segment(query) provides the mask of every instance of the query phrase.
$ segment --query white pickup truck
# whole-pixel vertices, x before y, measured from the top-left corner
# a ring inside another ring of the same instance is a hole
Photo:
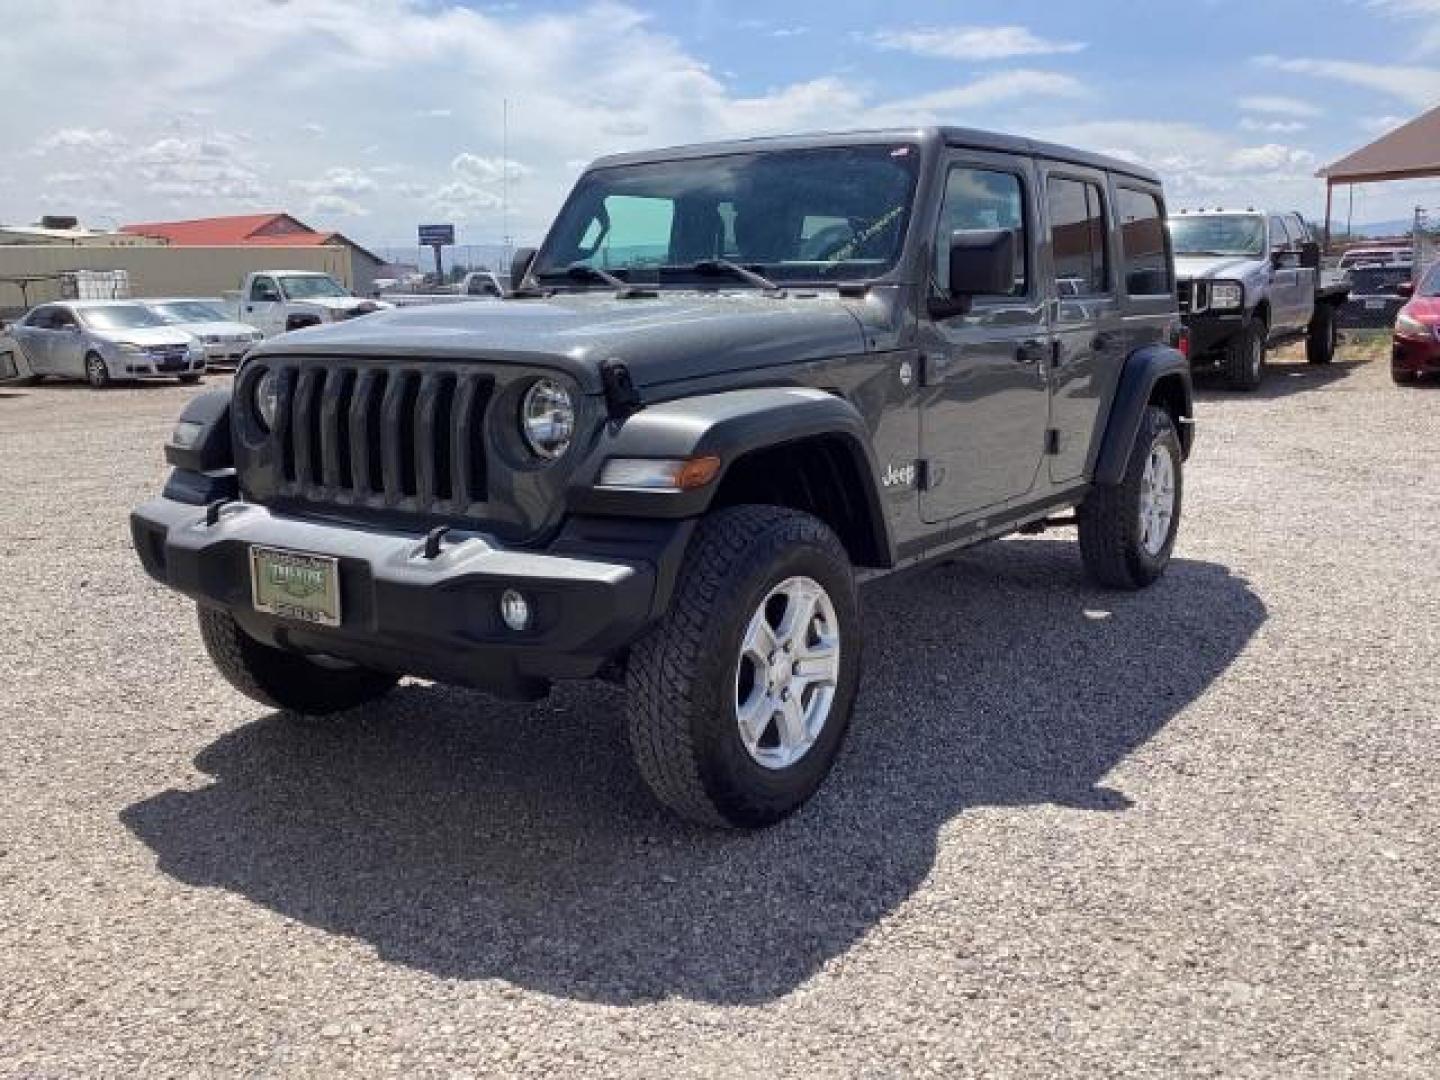
[[[226,313],[239,321],[255,327],[266,337],[309,326],[342,321],[390,307],[389,303],[357,297],[328,274],[318,272],[275,270],[246,274],[241,291],[225,295]]]

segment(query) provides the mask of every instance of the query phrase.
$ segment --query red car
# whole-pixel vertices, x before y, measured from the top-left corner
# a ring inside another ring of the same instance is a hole
[[[1424,277],[1418,287],[1409,285],[1401,286],[1402,295],[1410,296],[1410,300],[1398,313],[1393,336],[1392,375],[1396,384],[1408,384],[1427,374],[1440,374],[1440,264],[1435,264]]]

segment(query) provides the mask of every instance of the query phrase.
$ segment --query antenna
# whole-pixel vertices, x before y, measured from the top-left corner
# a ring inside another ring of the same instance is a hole
[[[508,203],[508,185],[510,166],[508,150],[508,97],[502,99],[502,249],[503,253],[502,266],[508,266],[511,258],[511,240],[509,226]]]

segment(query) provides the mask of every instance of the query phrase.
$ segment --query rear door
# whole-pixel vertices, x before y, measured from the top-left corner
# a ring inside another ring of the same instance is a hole
[[[1115,254],[1111,249],[1111,211],[1105,174],[1066,163],[1041,164],[1045,196],[1046,219],[1045,272],[1051,327],[1055,342],[1051,372],[1051,438],[1050,475],[1054,482],[1065,482],[1083,476],[1100,408],[1125,359],[1125,341],[1117,298]]]
[[[921,320],[923,403],[921,422],[922,452],[931,473],[921,495],[921,515],[928,524],[942,522],[1026,495],[1034,488],[1043,456],[1048,414],[1046,372],[1049,338],[1035,256],[1035,224],[1038,219],[1033,163],[1024,157],[956,150],[948,158],[942,208],[934,229],[935,258],[932,268],[935,295],[944,295],[948,285],[949,236],[956,230],[1005,229],[1015,231],[1021,258],[1014,287],[1007,295],[976,298],[969,314]]]
[[[52,333],[50,325],[55,309],[53,304],[35,308],[22,322],[12,327],[12,335],[24,353],[26,361],[32,373],[38,375],[49,374],[49,350]]]

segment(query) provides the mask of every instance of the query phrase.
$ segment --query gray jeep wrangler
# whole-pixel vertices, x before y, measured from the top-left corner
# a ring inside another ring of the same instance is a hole
[[[967,130],[935,129],[747,141],[604,158],[582,175],[539,251],[518,252],[506,301],[403,309],[277,337],[250,351],[230,390],[193,398],[165,450],[174,470],[162,495],[132,513],[133,542],[148,573],[197,601],[202,639],[221,674],[256,701],[304,713],[329,713],[379,698],[406,674],[522,698],[541,696],[555,679],[613,678],[628,686],[628,735],[639,771],[659,800],[687,818],[719,826],[762,827],[800,807],[830,772],[855,707],[863,632],[856,579],[916,565],[1005,534],[1075,524],[1084,568],[1106,587],[1142,588],[1163,574],[1176,538],[1193,406],[1159,180],[1137,166],[1061,147]]]

